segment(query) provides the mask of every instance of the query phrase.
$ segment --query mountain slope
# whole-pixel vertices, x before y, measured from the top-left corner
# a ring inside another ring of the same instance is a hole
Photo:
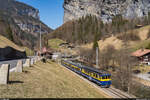
[[[8,47],[8,46],[13,48],[19,51],[24,51],[24,49],[14,43],[6,38],[4,36],[0,35],[0,48],[3,48]]]
[[[4,37],[0,35],[0,62],[2,60],[6,60],[17,59],[26,58],[26,52],[23,50],[25,49],[15,44],[11,41]]]
[[[38,9],[36,9],[30,6],[20,2],[13,0],[0,0],[0,25],[2,28],[1,30],[0,28],[0,33],[8,38],[8,34],[7,30],[10,26],[10,28],[12,32],[13,42],[14,42],[20,45],[27,46],[31,48],[31,47],[35,47],[37,45],[37,41],[39,36],[40,28],[40,24],[41,22],[41,26],[42,34],[47,33],[49,33],[53,30],[39,20],[39,13]]]

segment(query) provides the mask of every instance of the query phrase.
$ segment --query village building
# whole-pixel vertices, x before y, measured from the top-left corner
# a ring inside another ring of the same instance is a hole
[[[132,53],[132,56],[137,58],[141,65],[142,64],[150,65],[150,49],[140,49]]]
[[[40,50],[36,50],[38,56],[40,56],[45,57],[49,59],[52,59],[52,57],[54,50],[50,48],[43,47],[41,51]]]

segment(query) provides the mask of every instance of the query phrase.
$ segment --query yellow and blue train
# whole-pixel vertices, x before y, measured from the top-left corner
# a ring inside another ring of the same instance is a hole
[[[62,60],[61,63],[62,65],[75,72],[85,77],[91,81],[95,82],[96,83],[102,87],[104,87],[109,88],[112,83],[111,82],[111,74],[101,71],[98,70],[94,68],[85,66],[78,63],[74,63],[73,61]]]

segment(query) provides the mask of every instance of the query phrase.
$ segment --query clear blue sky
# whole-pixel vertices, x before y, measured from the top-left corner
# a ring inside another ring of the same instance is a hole
[[[63,4],[64,0],[19,0],[17,1],[23,2],[34,7],[35,8],[39,9],[40,13],[40,18],[42,21],[43,22],[50,27],[50,28],[55,29],[63,24],[63,14],[64,16]]]

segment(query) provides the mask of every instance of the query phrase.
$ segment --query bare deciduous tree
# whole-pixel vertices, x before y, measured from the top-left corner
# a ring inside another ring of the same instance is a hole
[[[132,81],[132,69],[134,66],[136,62],[135,58],[134,58],[129,54],[131,54],[127,48],[125,48],[121,49],[121,50],[117,52],[115,60],[116,60],[117,64],[117,70],[116,77],[118,81],[119,84],[118,85],[122,90],[130,92],[130,88]]]
[[[111,66],[112,67],[114,67],[114,63],[115,63],[114,59],[116,50],[113,45],[108,45],[105,49],[100,51],[100,55],[99,53],[100,59],[99,60],[101,69],[106,70]]]
[[[89,65],[92,65],[93,61],[93,59],[92,61],[93,57],[92,53],[93,55],[92,49],[79,48],[81,49],[79,49],[79,54],[82,59],[86,62],[88,62]]]

